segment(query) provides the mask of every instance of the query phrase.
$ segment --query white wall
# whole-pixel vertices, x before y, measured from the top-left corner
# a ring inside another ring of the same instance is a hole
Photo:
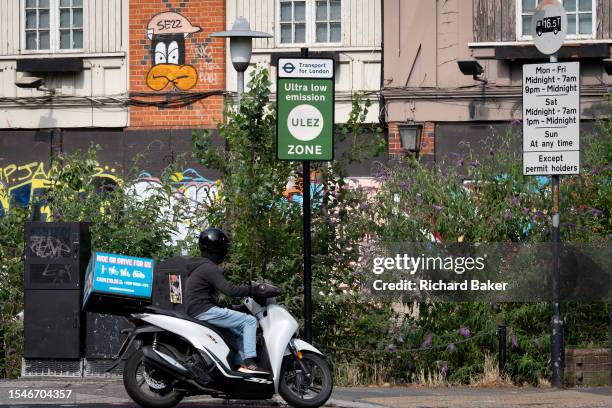
[[[104,106],[98,102],[106,97],[126,98],[128,90],[128,48],[129,44],[128,15],[128,0],[84,0],[84,47],[82,51],[67,53],[33,53],[22,49],[23,0],[0,0],[0,99],[0,128],[101,127],[123,127],[128,125],[128,108],[117,102],[107,100]],[[78,73],[44,75],[46,87],[55,90],[55,96],[50,100],[40,99],[47,94],[36,90],[17,88],[14,84],[19,77],[32,74],[16,71],[17,59],[30,58],[50,58],[71,56],[83,57],[83,71]],[[37,99],[23,99],[33,97]]]
[[[381,5],[380,0],[342,0],[342,45],[311,47],[311,51],[326,51],[339,52],[339,59],[336,69],[336,123],[346,122],[351,106],[351,96],[353,92],[362,91],[376,92],[380,89],[381,45],[382,38]],[[276,67],[270,67],[271,52],[296,52],[300,49],[277,45],[276,35],[277,0],[227,0],[226,24],[229,29],[238,16],[243,16],[248,20],[253,30],[268,32],[274,36],[269,39],[255,39],[251,68],[246,73],[245,82],[248,82],[250,70],[258,63],[270,68],[270,75],[273,83],[276,75]],[[226,66],[227,72],[227,90],[236,91],[236,74],[230,62],[228,49]],[[374,104],[368,115],[368,122],[378,122],[377,96],[372,94],[371,98]]]

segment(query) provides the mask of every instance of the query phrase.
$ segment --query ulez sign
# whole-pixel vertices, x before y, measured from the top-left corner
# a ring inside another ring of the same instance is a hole
[[[334,60],[317,58],[280,58],[278,62],[277,79],[277,156],[280,160],[303,161],[328,161],[333,159],[334,94]]]
[[[580,125],[580,72],[579,62],[560,63],[528,64],[523,65],[523,175],[579,174],[580,157],[579,135]]]

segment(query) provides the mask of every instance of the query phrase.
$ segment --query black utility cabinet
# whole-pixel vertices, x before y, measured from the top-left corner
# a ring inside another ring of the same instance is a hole
[[[41,222],[28,222],[25,227],[25,245],[24,286],[25,290],[24,333],[24,357],[32,359],[66,359],[83,357],[84,323],[81,305],[84,272],[91,253],[90,242],[89,223]]]

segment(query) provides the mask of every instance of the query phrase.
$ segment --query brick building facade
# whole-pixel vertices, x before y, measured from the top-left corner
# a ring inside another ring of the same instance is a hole
[[[223,39],[211,39],[210,33],[225,30],[225,0],[131,0],[129,6],[129,92],[149,101],[164,101],[174,97],[179,101],[182,93],[196,95],[225,89],[225,45]],[[129,112],[130,128],[153,128],[212,127],[222,119],[223,96],[212,96],[201,99],[194,97],[195,102],[184,107],[163,108],[152,106],[131,106]]]

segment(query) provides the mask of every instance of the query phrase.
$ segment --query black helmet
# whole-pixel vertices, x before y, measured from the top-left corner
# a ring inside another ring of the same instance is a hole
[[[217,259],[213,259],[218,263],[221,263],[229,251],[230,240],[226,234],[219,228],[208,228],[200,233],[199,240],[199,247],[202,254],[212,255]]]

